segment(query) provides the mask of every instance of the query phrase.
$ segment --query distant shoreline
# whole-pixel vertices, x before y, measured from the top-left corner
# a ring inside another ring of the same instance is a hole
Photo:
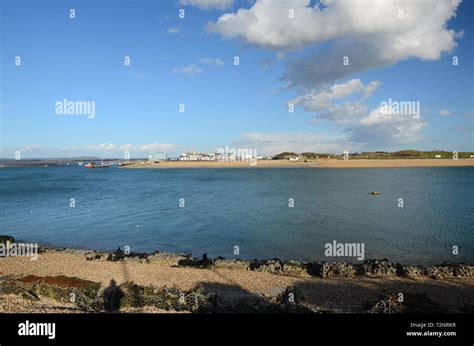
[[[353,159],[345,160],[325,159],[320,161],[310,160],[297,162],[286,160],[259,160],[255,162],[241,161],[230,162],[214,161],[166,161],[158,163],[141,162],[122,166],[122,168],[137,169],[183,168],[286,168],[381,168],[425,167],[474,167],[474,159],[460,159],[456,160],[448,159]]]

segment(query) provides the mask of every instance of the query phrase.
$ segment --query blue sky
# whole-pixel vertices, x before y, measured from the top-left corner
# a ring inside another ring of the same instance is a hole
[[[459,6],[440,0],[446,6],[429,13],[437,1],[418,1],[421,5],[413,7],[407,2],[402,23],[376,25],[379,17],[393,12],[393,2],[387,2],[387,10],[368,11],[366,22],[344,28],[346,24],[360,19],[344,18],[362,9],[347,10],[346,5],[327,5],[301,0],[289,0],[285,6],[268,0],[255,2],[224,0],[130,1],[7,1],[0,3],[1,112],[0,157],[14,157],[15,151],[20,150],[23,157],[49,157],[87,155],[118,158],[128,149],[135,158],[163,151],[171,155],[190,150],[210,152],[222,147],[256,148],[263,156],[285,150],[330,152],[409,149],[474,151],[473,132],[473,64],[474,42],[472,18],[474,7],[472,2],[464,1]],[[381,102],[389,100],[420,102],[421,118],[414,120],[407,115],[385,116],[379,110]],[[56,114],[56,101],[95,101],[95,117],[79,114]],[[295,10],[295,17],[288,23],[281,19],[282,5]],[[350,56],[351,64],[341,72],[340,54]],[[453,55],[459,58],[459,65],[452,66]],[[178,18],[180,8],[185,10],[185,19]],[[296,108],[294,114],[288,111],[289,102]],[[130,56],[130,66],[124,64],[124,56]],[[234,66],[234,56],[240,57],[240,65]],[[185,113],[179,113],[179,104],[185,104]],[[76,10],[76,18],[70,18],[70,9]],[[21,57],[21,65],[15,65],[16,57]]]

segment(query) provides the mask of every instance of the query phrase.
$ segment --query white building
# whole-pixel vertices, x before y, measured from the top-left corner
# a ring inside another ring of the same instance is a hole
[[[206,154],[194,152],[190,153],[183,153],[179,158],[180,161],[208,161],[215,160],[215,158],[214,154]]]

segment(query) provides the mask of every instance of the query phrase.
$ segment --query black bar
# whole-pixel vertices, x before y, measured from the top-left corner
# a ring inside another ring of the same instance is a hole
[[[301,344],[394,345],[416,344],[421,345],[474,345],[473,330],[474,326],[472,314],[431,315],[427,314],[396,314],[390,315],[368,314],[182,314],[111,314],[0,314],[0,345],[29,344],[129,344],[133,345],[146,344],[282,344],[296,345]],[[39,323],[55,323],[55,339],[50,339],[46,336],[18,336],[19,324],[27,321]],[[455,332],[457,336],[407,336],[407,332]],[[423,328],[411,327],[411,323],[427,325]],[[449,323],[452,327],[440,327],[436,323]]]

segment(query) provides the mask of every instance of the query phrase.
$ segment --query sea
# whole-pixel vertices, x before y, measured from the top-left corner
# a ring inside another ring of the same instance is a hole
[[[131,169],[115,168],[89,169],[78,166],[50,166],[42,167],[0,168],[0,234],[14,236],[17,241],[34,242],[47,246],[113,251],[128,246],[129,251],[151,253],[155,251],[189,253],[196,257],[202,256],[249,259],[273,259],[308,261],[361,261],[357,258],[344,256],[327,257],[327,243],[364,244],[364,259],[386,259],[406,264],[438,264],[443,262],[474,263],[474,167],[382,168],[341,169],[319,168],[239,168]]]

